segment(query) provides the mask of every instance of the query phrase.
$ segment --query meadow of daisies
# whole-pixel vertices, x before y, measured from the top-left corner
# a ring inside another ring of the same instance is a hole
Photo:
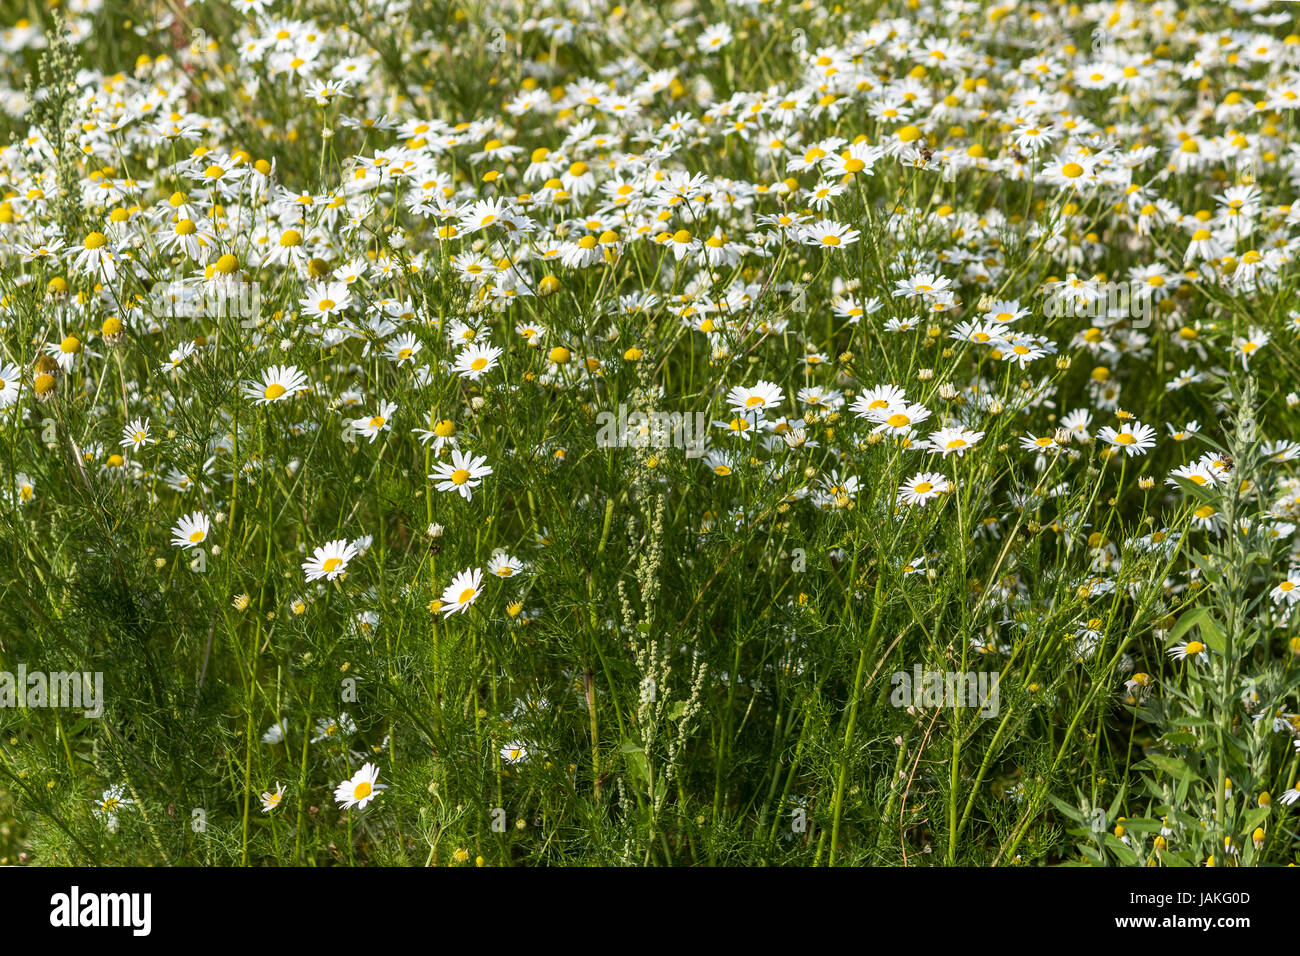
[[[1300,204],[1300,35],[1285,2],[898,0],[865,3],[557,0],[74,0],[4,3],[0,19],[0,862],[45,865],[1280,865],[1300,859],[1300,541]]]

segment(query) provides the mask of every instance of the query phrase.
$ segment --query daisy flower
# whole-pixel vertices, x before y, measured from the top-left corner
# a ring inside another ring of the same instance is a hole
[[[1289,606],[1300,600],[1300,568],[1291,568],[1288,572],[1287,577],[1270,591],[1270,596],[1276,606],[1285,602]]]
[[[413,333],[404,333],[386,345],[384,352],[384,357],[400,366],[409,362],[414,364],[416,354],[421,350],[422,345]]]
[[[124,807],[133,805],[135,801],[125,798],[125,787],[121,785],[114,785],[105,790],[93,808],[94,816],[105,823],[109,832],[114,833],[118,831],[118,810]]]
[[[1098,431],[1098,437],[1116,448],[1121,448],[1130,456],[1141,455],[1155,446],[1156,429],[1138,422],[1126,423],[1118,430],[1107,425]]]
[[[936,497],[951,490],[951,486],[945,476],[938,473],[922,472],[916,474],[899,487],[899,497],[902,502],[911,505],[925,506],[927,502]]]
[[[263,812],[268,813],[277,808],[281,805],[284,792],[284,787],[277,780],[274,791],[267,791],[262,793],[260,798]]]
[[[210,531],[210,520],[202,511],[195,511],[190,515],[181,517],[176,524],[172,532],[172,544],[186,550],[196,547],[206,541]]]
[[[348,564],[358,553],[356,547],[345,539],[337,539],[315,549],[312,557],[301,565],[308,583],[322,578],[332,581],[344,572]]]
[[[1189,640],[1177,644],[1167,649],[1166,654],[1175,660],[1191,659],[1195,663],[1205,663],[1209,652],[1205,644],[1198,640]]]
[[[881,409],[873,409],[867,416],[870,421],[877,423],[875,432],[904,433],[931,416],[931,411],[921,404],[901,403]]]
[[[335,720],[323,718],[316,721],[315,728],[316,735],[311,739],[311,743],[317,743],[336,738],[349,736],[357,732],[357,725],[347,712],[341,712]]]
[[[451,462],[439,463],[432,474],[428,475],[428,479],[438,481],[437,491],[456,491],[468,501],[472,499],[472,489],[478,486],[484,477],[493,473],[493,469],[486,464],[487,456],[478,456],[453,448]]]
[[[336,787],[334,797],[342,809],[349,809],[354,806],[363,810],[368,803],[376,797],[381,790],[386,789],[386,785],[378,783],[379,772],[377,766],[366,762],[349,780],[343,782]]]
[[[502,349],[490,346],[469,345],[457,355],[453,368],[454,372],[473,381],[491,371],[497,366],[497,360],[502,353]]]
[[[354,419],[350,421],[351,428],[360,435],[369,439],[372,444],[380,432],[390,430],[390,419],[393,413],[398,407],[396,403],[381,401],[378,413],[373,416]]]
[[[855,243],[860,237],[860,232],[844,224],[829,220],[822,220],[802,227],[799,233],[802,244],[830,248],[838,248]]]
[[[494,552],[488,563],[487,568],[489,574],[504,578],[511,577],[521,572],[524,568],[523,562],[503,551]]]
[[[33,500],[34,496],[34,482],[26,473],[20,472],[15,478],[15,489],[17,500],[20,505],[24,505]]]
[[[307,388],[307,377],[295,366],[272,366],[264,374],[261,381],[245,381],[243,390],[245,397],[253,399],[255,404],[265,404],[290,398],[298,392]]]
[[[760,381],[757,385],[750,387],[736,386],[728,393],[727,400],[731,408],[736,411],[748,412],[755,411],[761,412],[780,405],[782,400],[782,392],[778,386],[768,381]]]
[[[351,292],[347,283],[343,281],[314,284],[308,287],[299,302],[302,307],[304,315],[319,319],[328,319],[343,313],[351,303]]]
[[[133,451],[137,451],[152,441],[149,431],[149,419],[134,419],[125,426],[122,433],[121,447],[128,447]]]
[[[0,409],[6,409],[18,399],[21,371],[17,366],[0,364]]]
[[[906,400],[904,390],[894,385],[877,386],[862,393],[849,407],[858,417],[868,417],[873,413],[894,406],[906,404]]]
[[[928,446],[934,451],[945,457],[950,454],[956,454],[960,457],[971,447],[983,437],[985,433],[981,431],[973,431],[958,427],[950,428],[946,427],[933,432],[927,440]]]
[[[528,750],[524,743],[519,741],[513,741],[504,745],[500,750],[500,754],[501,758],[509,763],[518,763],[527,759],[528,754]]]
[[[481,593],[482,571],[478,568],[471,568],[458,573],[441,595],[441,613],[448,616],[454,613],[467,611]]]

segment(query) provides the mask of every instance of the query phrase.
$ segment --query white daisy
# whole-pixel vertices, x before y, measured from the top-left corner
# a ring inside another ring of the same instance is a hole
[[[332,581],[344,572],[350,560],[358,555],[356,547],[345,539],[337,539],[315,549],[312,558],[300,565],[306,574],[306,580],[310,582],[323,578]]]

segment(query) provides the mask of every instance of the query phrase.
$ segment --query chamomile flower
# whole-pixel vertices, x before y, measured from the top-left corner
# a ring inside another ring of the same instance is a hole
[[[210,532],[210,520],[202,511],[196,511],[189,515],[181,517],[177,522],[172,531],[172,544],[185,550],[197,547],[206,541]]]
[[[1274,587],[1270,592],[1270,597],[1275,605],[1280,605],[1284,603],[1289,607],[1300,600],[1300,568],[1293,567],[1288,572],[1286,578]]]
[[[355,806],[358,810],[362,810],[388,786],[378,783],[379,771],[375,764],[365,763],[351,778],[340,783],[334,791],[334,799],[339,804],[341,809],[347,810]]]
[[[123,808],[134,805],[135,801],[125,796],[126,790],[123,785],[113,785],[103,791],[102,795],[92,808],[93,813],[96,818],[103,822],[110,833],[116,833],[119,825],[118,814]]]
[[[488,574],[503,578],[513,577],[523,571],[524,565],[520,560],[503,551],[495,551],[489,560],[487,567]]]
[[[336,539],[316,548],[308,561],[303,562],[301,566],[309,583],[323,578],[331,582],[346,571],[348,563],[359,554],[357,548],[346,539]]]
[[[269,813],[281,805],[285,791],[283,785],[277,781],[273,791],[269,790],[262,793],[260,798],[263,812]]]
[[[150,434],[149,418],[141,419],[137,418],[132,420],[123,428],[120,446],[129,449],[134,452],[140,450],[153,441]]]
[[[1165,653],[1174,660],[1190,660],[1194,663],[1205,664],[1208,659],[1209,649],[1201,640],[1188,640],[1176,644],[1168,648]]]
[[[255,404],[261,405],[286,400],[308,387],[307,378],[296,366],[272,366],[264,374],[261,381],[248,381],[244,383],[243,394],[248,398],[253,399]]]
[[[951,486],[946,477],[939,473],[927,472],[919,472],[898,488],[899,500],[905,504],[924,506],[931,500],[951,490]]]
[[[930,449],[945,457],[951,454],[956,454],[960,458],[986,434],[981,431],[974,431],[959,427],[946,427],[937,430],[929,436],[926,443]]]
[[[1110,426],[1103,426],[1098,433],[1098,437],[1118,449],[1122,449],[1127,455],[1132,456],[1143,454],[1155,446],[1156,429],[1135,421],[1123,423],[1118,430]]]
[[[351,420],[350,424],[353,431],[373,443],[380,433],[391,429],[391,419],[398,406],[394,402],[382,401],[376,414],[372,416],[365,416]]]
[[[783,396],[780,388],[772,382],[760,381],[753,387],[736,386],[728,393],[727,400],[730,407],[735,411],[764,413],[768,410],[773,410],[781,404]]]
[[[469,568],[457,574],[442,594],[440,611],[445,616],[460,612],[465,612],[478,599],[482,589],[482,571],[478,568]]]
[[[492,371],[497,366],[497,362],[503,351],[499,347],[472,345],[465,348],[457,355],[453,369],[454,372],[470,380],[475,380]]]
[[[16,402],[19,394],[21,371],[17,366],[0,363],[0,410],[8,408]]]
[[[442,462],[435,466],[435,471],[427,476],[431,480],[439,482],[436,486],[438,491],[458,493],[467,501],[472,499],[473,489],[480,485],[484,477],[493,473],[492,467],[486,464],[487,460],[486,456],[475,456],[471,453],[453,449],[450,462]]]

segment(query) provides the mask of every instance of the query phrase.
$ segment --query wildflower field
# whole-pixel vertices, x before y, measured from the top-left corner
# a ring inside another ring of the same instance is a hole
[[[0,4],[0,862],[41,865],[1260,866],[1299,861],[1300,737],[1300,267],[1300,36],[1290,3],[687,0],[618,4],[604,0],[3,0]]]

